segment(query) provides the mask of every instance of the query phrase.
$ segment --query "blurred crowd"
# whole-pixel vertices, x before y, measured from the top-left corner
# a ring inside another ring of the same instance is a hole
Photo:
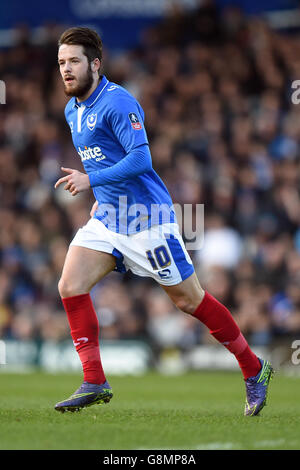
[[[189,251],[202,285],[230,309],[247,339],[254,345],[264,345],[300,334],[300,107],[291,102],[292,82],[300,78],[300,35],[274,32],[261,19],[244,17],[238,9],[228,8],[220,17],[210,1],[190,15],[174,6],[163,22],[146,30],[137,49],[117,54],[105,49],[103,72],[110,80],[121,84],[134,94],[144,108],[154,168],[165,182],[175,204],[204,204],[204,239],[197,249]],[[94,200],[91,191],[74,197],[62,189],[54,190],[53,185],[61,175],[61,166],[81,169],[81,163],[73,147],[69,130],[64,118],[65,97],[57,65],[57,41],[63,26],[47,25],[40,41],[31,41],[31,31],[24,26],[16,28],[14,48],[0,49],[0,78],[6,82],[6,105],[0,105],[0,338],[54,340],[70,338],[69,329],[58,293],[57,285],[70,240],[78,228],[86,223]],[[179,347],[185,349],[211,341],[205,328],[193,318],[177,310],[160,287],[151,279],[113,272],[91,291],[101,326],[101,339],[145,339],[155,348]]]

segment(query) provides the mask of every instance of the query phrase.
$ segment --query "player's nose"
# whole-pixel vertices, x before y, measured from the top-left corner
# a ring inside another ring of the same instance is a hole
[[[70,62],[66,61],[63,66],[63,74],[66,75],[72,71],[72,67]]]

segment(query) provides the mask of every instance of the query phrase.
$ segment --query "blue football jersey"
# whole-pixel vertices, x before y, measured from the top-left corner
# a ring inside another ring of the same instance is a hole
[[[74,145],[86,172],[92,182],[94,172],[113,166],[131,152],[149,144],[144,124],[144,111],[138,102],[131,94],[118,84],[108,81],[106,77],[102,76],[101,82],[85,102],[78,103],[75,97],[71,98],[65,107],[65,116],[70,128]],[[176,222],[176,217],[170,195],[165,184],[152,168],[146,172],[120,182],[116,181],[112,184],[102,184],[98,186],[92,186],[95,198],[98,202],[98,209],[94,216],[104,223],[107,228],[119,233],[131,234],[165,222]]]

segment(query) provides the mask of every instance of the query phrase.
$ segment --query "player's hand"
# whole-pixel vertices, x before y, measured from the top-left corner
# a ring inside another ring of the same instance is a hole
[[[79,171],[74,169],[66,168],[62,167],[61,169],[68,175],[61,178],[55,183],[54,188],[56,189],[60,184],[65,183],[64,189],[67,190],[74,196],[80,192],[84,191],[90,188],[90,183],[88,175]]]
[[[90,212],[90,217],[94,217],[93,216],[95,213],[98,207],[98,202],[97,199],[94,203]]]

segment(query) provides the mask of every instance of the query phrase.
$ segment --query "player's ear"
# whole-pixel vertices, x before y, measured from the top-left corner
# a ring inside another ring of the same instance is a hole
[[[97,58],[93,60],[92,65],[91,67],[93,72],[95,72],[99,70],[100,68],[100,64],[101,66],[100,60]]]

